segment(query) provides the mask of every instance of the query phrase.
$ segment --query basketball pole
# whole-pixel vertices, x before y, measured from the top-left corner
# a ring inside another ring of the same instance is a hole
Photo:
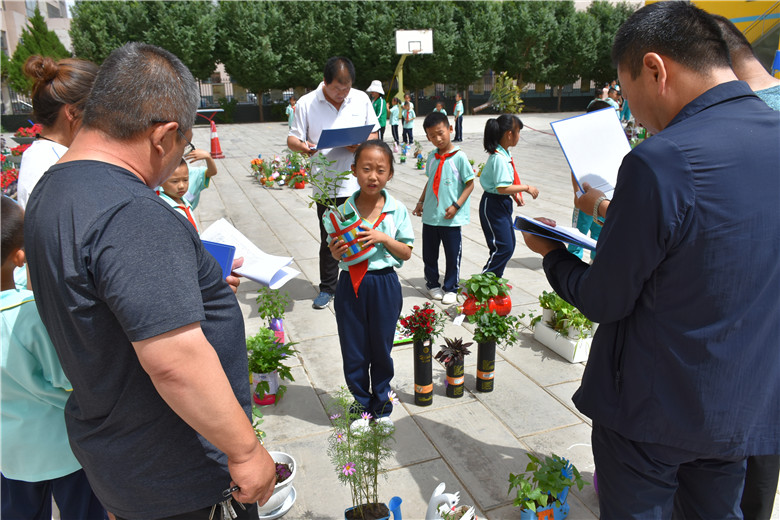
[[[407,57],[413,54],[418,54],[420,50],[416,50],[409,54],[402,54],[398,64],[390,81],[390,85],[392,85],[393,80],[398,79],[398,90],[393,97],[399,99],[399,102],[403,102],[404,98],[403,75],[403,66],[405,61]]]

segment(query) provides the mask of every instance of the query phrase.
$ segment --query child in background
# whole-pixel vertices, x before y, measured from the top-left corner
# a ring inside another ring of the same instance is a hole
[[[537,188],[521,183],[509,149],[517,144],[523,124],[517,116],[504,114],[496,118],[492,118],[487,121],[484,132],[483,144],[485,149],[490,155],[482,171],[480,182],[484,190],[479,209],[480,221],[490,253],[482,272],[492,272],[499,277],[503,276],[504,270],[515,249],[516,239],[512,221],[513,201],[519,206],[523,205],[522,192],[528,192],[535,200],[539,192]]]
[[[411,108],[411,104],[407,101],[403,106],[402,116],[403,124],[403,142],[410,145],[414,143],[413,134],[414,118],[415,120],[416,115],[413,108]]]
[[[180,165],[176,168],[174,172],[156,191],[158,195],[185,218],[195,227],[196,231],[200,234],[200,228],[194,216],[191,205],[185,196],[187,193],[189,185],[189,173],[186,160],[182,158]]]
[[[391,107],[388,112],[389,112],[389,116],[391,129],[393,138],[395,145],[395,151],[398,152],[398,145],[400,144],[399,133],[398,129],[400,118],[400,109],[399,102],[398,98],[394,97],[391,100]]]
[[[346,218],[356,213],[362,220],[358,241],[365,245],[373,245],[378,250],[365,260],[365,277],[355,285],[342,258],[349,246],[340,238],[331,240],[329,246],[332,256],[340,262],[341,273],[338,283],[334,303],[346,383],[360,408],[385,425],[393,425],[389,417],[393,406],[388,394],[394,371],[391,353],[396,325],[402,306],[401,286],[395,270],[410,258],[414,236],[407,209],[384,189],[393,174],[393,155],[387,144],[377,139],[362,143],[356,150],[352,171],[360,187],[339,209]],[[330,219],[331,210],[323,215],[323,224],[330,235],[335,231]]]
[[[286,114],[288,118],[288,129],[291,129],[294,119],[296,100],[295,96],[291,96],[289,100],[289,104],[286,108]]]
[[[417,216],[422,216],[423,222],[422,240],[424,268],[424,274],[429,295],[433,300],[441,300],[444,305],[456,303],[462,245],[461,226],[468,224],[470,220],[470,195],[474,187],[474,172],[465,153],[451,143],[452,128],[445,113],[434,112],[425,117],[423,126],[427,139],[438,149],[430,154],[426,163],[426,173],[428,181],[413,212]],[[438,260],[440,244],[444,246],[445,260],[445,269],[443,288],[439,285]]]
[[[210,185],[210,178],[217,174],[217,167],[215,162],[210,153],[205,150],[199,149],[194,149],[185,155],[185,159],[191,163],[188,165],[189,177],[189,186],[187,192],[184,197],[191,205],[193,210],[198,206],[200,193]],[[202,160],[205,161],[206,166],[193,166],[192,163]]]
[[[460,93],[456,93],[455,98],[456,102],[455,102],[453,114],[455,119],[455,135],[454,142],[462,142],[462,130],[464,109],[463,106],[462,98]]]
[[[106,513],[93,492],[85,474],[70,448],[65,424],[64,407],[72,388],[63,372],[56,353],[38,313],[32,291],[14,287],[13,269],[25,265],[23,217],[25,211],[10,198],[2,196],[2,232],[0,284],[1,352],[0,378],[2,447],[0,452],[2,495],[0,516],[4,519],[52,519],[52,494],[58,506],[61,520],[106,519]]]
[[[437,101],[436,106],[433,112],[441,113],[446,116],[447,114],[446,110],[445,110],[442,102],[438,102]]]

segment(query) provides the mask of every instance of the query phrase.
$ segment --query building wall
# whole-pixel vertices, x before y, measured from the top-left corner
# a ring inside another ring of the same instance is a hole
[[[68,15],[66,2],[62,0],[2,0],[0,7],[2,13],[0,27],[5,37],[4,47],[9,51],[9,58],[15,51],[23,30],[27,27],[27,21],[34,11],[36,4],[46,22],[49,29],[55,32],[60,40],[67,49],[72,52],[72,46],[69,34],[70,22]]]

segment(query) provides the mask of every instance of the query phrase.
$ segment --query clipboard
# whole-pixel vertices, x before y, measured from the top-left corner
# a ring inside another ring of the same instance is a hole
[[[515,219],[514,224],[514,229],[557,241],[576,245],[591,250],[596,250],[596,241],[589,237],[581,233],[575,228],[560,226],[551,227],[541,222],[519,214]]]
[[[321,132],[317,146],[317,150],[321,150],[333,148],[349,146],[362,143],[366,141],[374,128],[374,125],[370,124],[368,125],[348,128],[326,129]]]
[[[593,188],[604,192],[606,197],[611,199],[617,180],[618,172],[624,157],[632,150],[614,107],[610,107],[550,123],[557,139],[581,192],[583,183],[587,182]]]
[[[232,266],[235,254],[236,248],[230,245],[203,240],[201,240],[204,247],[217,261],[222,269],[224,280],[232,271]]]

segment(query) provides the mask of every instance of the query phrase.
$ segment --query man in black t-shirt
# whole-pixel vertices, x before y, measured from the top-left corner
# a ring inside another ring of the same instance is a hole
[[[31,277],[40,313],[74,389],[65,410],[70,442],[96,493],[107,509],[121,518],[205,518],[228,487],[239,486],[232,496],[243,503],[265,502],[271,494],[276,480],[273,461],[256,438],[249,419],[251,409],[243,319],[232,289],[222,278],[220,266],[204,249],[194,228],[151,190],[162,183],[178,165],[189,136],[200,96],[192,75],[174,55],[151,45],[132,43],[114,51],[102,65],[85,108],[82,129],[61,161],[46,173],[31,196],[26,215],[26,243]]]

